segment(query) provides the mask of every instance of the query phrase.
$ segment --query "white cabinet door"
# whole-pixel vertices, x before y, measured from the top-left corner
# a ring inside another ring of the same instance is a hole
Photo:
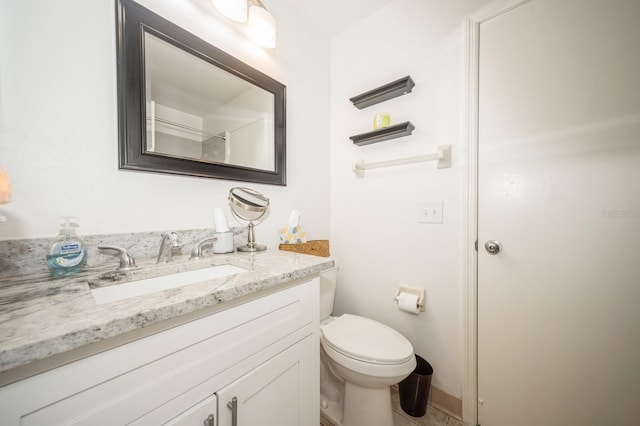
[[[240,426],[293,426],[319,424],[318,414],[313,412],[310,385],[313,381],[314,369],[310,364],[313,357],[309,354],[313,351],[312,337],[307,337],[274,357],[221,390],[217,392],[219,405],[218,426],[230,426],[236,424]],[[233,423],[234,410],[237,417],[237,423]],[[234,399],[237,408],[233,409]]]
[[[202,401],[183,413],[177,416],[173,419],[163,425],[170,426],[215,426],[217,425],[216,421],[217,401],[216,395],[214,394]]]

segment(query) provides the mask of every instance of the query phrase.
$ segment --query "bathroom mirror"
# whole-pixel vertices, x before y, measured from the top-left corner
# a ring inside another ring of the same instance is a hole
[[[119,168],[124,169],[225,179],[280,185],[286,185],[285,100],[285,86],[136,3],[130,0],[117,0],[118,97],[119,123]]]
[[[228,196],[229,204],[232,214],[240,221],[248,222],[248,243],[244,246],[238,247],[237,250],[241,252],[253,252],[266,250],[266,246],[255,243],[254,222],[259,224],[267,212],[269,207],[269,199],[260,193],[249,188],[237,187],[231,189]]]

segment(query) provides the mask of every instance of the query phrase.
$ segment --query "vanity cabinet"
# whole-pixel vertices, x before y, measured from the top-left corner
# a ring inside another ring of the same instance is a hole
[[[233,426],[232,413],[237,412],[237,426],[262,425],[296,425],[319,424],[319,398],[318,277],[306,282],[108,350],[0,388],[0,425],[156,425]],[[236,410],[231,408],[235,397]]]

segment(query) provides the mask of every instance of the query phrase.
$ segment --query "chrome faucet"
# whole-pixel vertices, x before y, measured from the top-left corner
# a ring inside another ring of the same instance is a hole
[[[213,237],[209,238],[206,238],[199,241],[195,244],[191,252],[190,259],[195,260],[196,260],[202,257],[202,246],[209,243],[212,243],[217,240],[217,237]]]
[[[167,263],[172,261],[172,249],[178,247],[178,241],[179,237],[176,232],[167,232],[162,234],[162,239],[156,263]]]
[[[112,246],[98,246],[97,248],[100,250],[113,250],[118,252],[119,256],[119,267],[116,269],[120,271],[125,271],[137,268],[134,257],[129,254],[126,249],[118,247]]]

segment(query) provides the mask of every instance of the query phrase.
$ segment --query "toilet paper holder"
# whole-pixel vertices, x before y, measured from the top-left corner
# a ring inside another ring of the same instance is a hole
[[[425,289],[422,289],[404,286],[399,286],[394,297],[394,301],[398,302],[400,294],[403,293],[414,295],[418,297],[417,304],[420,312],[425,312]]]

